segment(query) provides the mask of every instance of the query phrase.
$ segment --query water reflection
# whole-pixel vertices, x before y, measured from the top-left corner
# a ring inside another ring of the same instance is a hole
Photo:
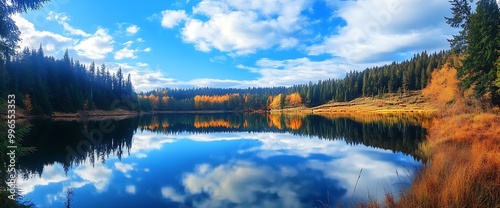
[[[67,122],[51,122],[46,126],[35,124],[31,135],[39,137],[26,139],[27,144],[40,144],[37,154],[19,162],[28,176],[19,180],[19,185],[26,196],[42,206],[60,207],[65,199],[65,188],[75,187],[74,207],[96,206],[101,207],[234,207],[308,207],[321,206],[317,200],[334,205],[340,201],[348,202],[373,198],[382,200],[386,190],[397,194],[401,185],[408,184],[407,174],[412,174],[420,165],[413,157],[405,155],[414,153],[415,145],[422,139],[424,132],[420,127],[406,122],[387,124],[379,121],[359,123],[347,118],[330,119],[318,116],[267,116],[259,114],[246,115],[230,114],[194,115],[180,115],[151,116],[112,122],[120,132],[112,132],[103,135],[102,143],[89,145],[82,156],[67,158],[66,145],[75,148],[81,140],[87,140],[80,133],[91,126],[97,126],[99,122],[73,123],[70,132],[56,133],[69,130]],[[355,186],[360,169],[364,169],[355,192]],[[60,142],[58,147],[49,146],[52,140]],[[37,135],[50,135],[50,138]],[[30,177],[28,173],[38,174]]]

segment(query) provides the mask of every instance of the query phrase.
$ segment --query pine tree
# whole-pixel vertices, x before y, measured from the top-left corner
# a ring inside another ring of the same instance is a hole
[[[497,94],[500,94],[500,56],[497,60],[495,65],[496,65],[497,74],[496,75],[496,79],[494,84],[496,85],[497,89]],[[500,42],[500,38],[497,39],[499,39],[499,43]],[[498,51],[496,52],[500,53],[500,51]],[[498,44],[500,45],[500,43]],[[498,100],[497,102],[499,102]]]
[[[124,82],[122,71],[121,67],[120,67],[117,72],[116,77],[116,83],[117,95],[120,96],[124,88],[123,86],[124,86],[123,82]]]
[[[495,64],[496,60],[499,58],[498,49],[499,47],[498,42],[500,19],[500,11],[496,0],[480,0],[477,3],[476,13],[470,15],[467,37],[467,44],[468,44],[466,57],[463,62],[463,66],[458,69],[458,75],[461,80],[461,84],[463,88],[467,89],[474,85],[474,94],[478,97],[491,93],[491,97],[497,95],[496,87],[493,83],[497,75],[497,70]]]
[[[467,47],[466,40],[469,22],[469,17],[471,14],[471,8],[470,4],[474,1],[472,0],[452,0],[448,1],[452,4],[452,11],[453,17],[445,17],[447,24],[454,28],[461,28],[458,35],[453,35],[453,39],[448,39],[452,52],[459,54],[465,51]]]

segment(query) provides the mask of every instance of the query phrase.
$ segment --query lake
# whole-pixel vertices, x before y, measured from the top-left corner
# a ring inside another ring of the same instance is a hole
[[[71,207],[321,207],[355,204],[372,200],[383,202],[386,191],[397,195],[410,185],[413,175],[423,166],[416,150],[419,143],[424,140],[426,132],[421,126],[421,119],[412,116],[400,118],[395,116],[381,118],[369,116],[345,117],[340,116],[244,114],[228,113],[224,114],[182,114],[148,115],[120,120],[107,120],[82,122],[70,121],[33,120],[31,129],[23,142],[23,146],[35,146],[38,151],[19,159],[18,187],[25,199],[29,199],[39,207],[63,207],[68,195],[67,189],[73,190]]]

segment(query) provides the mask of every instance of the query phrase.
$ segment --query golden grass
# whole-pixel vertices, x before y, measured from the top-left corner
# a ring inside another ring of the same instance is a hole
[[[317,114],[325,114],[329,113],[336,114],[343,114],[347,113],[351,114],[362,113],[435,113],[438,109],[430,101],[430,99],[423,96],[421,91],[412,91],[405,94],[389,93],[385,94],[381,97],[360,97],[348,102],[331,102],[318,106],[310,108],[303,107],[305,106],[280,109],[272,109],[271,112],[282,112],[288,114],[298,113]]]
[[[466,114],[449,117],[437,118],[430,129],[428,139],[430,162],[418,175],[409,191],[403,195],[398,203],[398,207],[500,207],[500,115],[485,113],[474,114]]]
[[[456,89],[455,70],[446,66],[433,74],[433,81],[430,85],[428,91],[424,90],[424,94],[431,97],[435,105],[442,108],[441,112],[435,117],[428,129],[428,139],[426,143],[421,145],[420,151],[429,158],[429,162],[417,176],[408,191],[402,195],[397,203],[389,193],[386,198],[385,207],[500,207],[500,115],[494,110],[489,112],[482,109],[464,105],[464,99]],[[437,90],[444,85],[453,89]]]

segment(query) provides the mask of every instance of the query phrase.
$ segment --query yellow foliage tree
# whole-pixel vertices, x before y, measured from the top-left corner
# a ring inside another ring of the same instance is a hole
[[[286,105],[295,107],[301,105],[302,103],[302,99],[299,93],[297,92],[291,94],[286,96],[285,101],[286,101]]]
[[[282,94],[278,94],[280,95],[275,96],[270,103],[270,104],[269,108],[272,109],[277,109],[281,108],[281,104]]]
[[[166,97],[162,97],[161,103],[164,105],[166,105],[168,102],[168,97],[164,96]]]
[[[211,96],[203,95],[197,95],[194,97],[195,107],[198,108],[199,108],[205,104],[222,103],[229,101],[230,98],[239,96],[240,95],[236,93],[234,94],[216,95]]]
[[[149,99],[153,109],[156,110],[158,109],[159,103],[159,98],[152,93],[148,96],[148,100]]]
[[[465,107],[464,102],[465,104],[464,97],[461,93],[459,87],[459,81],[456,75],[457,71],[454,67],[450,67],[447,63],[441,68],[433,71],[431,81],[422,91],[423,96],[429,98],[433,104],[437,107],[442,108],[446,108],[447,112],[451,113],[454,111],[459,112],[463,111]]]

